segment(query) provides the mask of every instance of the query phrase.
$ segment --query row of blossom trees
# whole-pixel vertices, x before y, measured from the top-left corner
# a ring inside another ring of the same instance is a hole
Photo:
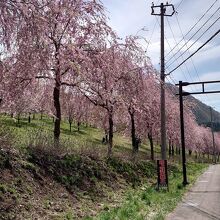
[[[154,141],[159,143],[160,131],[160,81],[155,70],[139,44],[136,37],[129,36],[122,42],[107,24],[103,4],[97,0],[38,0],[22,1],[2,0],[0,4],[0,36],[2,55],[0,69],[0,95],[3,100],[1,111],[18,114],[36,112],[53,114],[55,118],[54,129],[54,136],[55,144],[59,146],[61,116],[68,119],[71,131],[73,121],[77,121],[79,130],[82,122],[94,124],[104,129],[108,145],[108,156],[112,154],[114,132],[118,131],[131,137],[132,149],[135,154],[138,150],[139,142],[148,139],[151,147],[151,158],[154,159]],[[199,152],[212,153],[212,146],[210,129],[198,126],[187,105],[185,114],[186,134],[186,143],[189,150]],[[179,105],[172,93],[167,89],[166,97],[167,103],[166,109],[167,125],[167,140],[169,147],[169,152],[174,152],[174,146],[180,147]],[[219,152],[220,146],[220,137],[216,135],[216,145]]]

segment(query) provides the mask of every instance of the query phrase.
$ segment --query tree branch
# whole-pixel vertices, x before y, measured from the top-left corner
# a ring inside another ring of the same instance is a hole
[[[72,83],[62,82],[61,85],[63,85],[73,87],[77,86],[78,82],[74,83]]]
[[[59,43],[60,43],[67,28],[70,22],[71,18],[69,18],[66,24],[62,33],[61,34],[61,35],[59,39]]]
[[[50,79],[54,80],[54,78],[46,76],[37,76],[34,78],[39,79]]]
[[[66,70],[65,69],[61,75],[62,75],[62,76],[70,70],[70,67],[67,67]]]

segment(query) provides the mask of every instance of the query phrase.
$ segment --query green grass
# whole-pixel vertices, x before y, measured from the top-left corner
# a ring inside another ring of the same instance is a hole
[[[1,124],[2,124],[10,128],[11,132],[15,135],[16,147],[25,148],[35,137],[40,135],[40,134],[48,136],[52,141],[53,135],[53,123],[52,118],[45,116],[41,121],[38,117],[34,120],[31,120],[31,124],[27,122],[29,121],[25,118],[21,118],[19,126],[16,121],[17,120],[1,114],[0,118]],[[79,147],[85,142],[89,142],[93,144],[100,145],[103,133],[98,129],[90,127],[86,127],[82,125],[79,133],[77,130],[77,126],[75,125],[72,126],[72,132],[69,131],[69,124],[65,121],[61,121],[61,141],[65,142],[68,141],[73,143],[74,147]]]
[[[52,118],[47,115],[43,115],[43,119],[40,119],[40,114],[36,114],[33,120],[31,116],[31,123],[28,123],[28,116],[22,116],[20,119],[20,123],[18,126],[16,117],[12,118],[8,115],[0,114],[0,124],[2,124],[9,128],[12,134],[14,134],[14,146],[25,151],[30,144],[36,144],[36,141],[40,141],[39,145],[44,145],[43,141],[48,142],[45,144],[53,144],[53,135],[54,123]],[[88,126],[81,124],[79,132],[76,122],[72,124],[72,130],[70,133],[68,121],[63,118],[61,122],[61,132],[60,139],[63,146],[70,149],[88,149],[92,150],[95,149],[99,149],[103,154],[107,154],[107,145],[102,143],[102,139],[104,135],[104,133],[101,129]],[[130,159],[132,154],[131,149],[132,149],[131,142],[130,138],[122,135],[118,133],[114,133],[113,144],[114,142],[114,147],[113,151],[114,155],[122,155],[128,159]],[[142,142],[140,146],[138,156],[142,159],[150,159],[150,147],[148,142]],[[155,144],[154,148],[154,152],[155,158],[160,158],[160,147]]]
[[[0,123],[9,128],[14,137],[14,146],[20,149],[26,149],[27,146],[36,142],[37,141],[41,141],[40,143],[44,141],[53,143],[53,132],[54,126],[53,119],[45,115],[41,121],[40,115],[35,115],[35,120],[31,119],[31,123],[28,123],[28,117],[21,117],[19,126],[17,122],[16,118],[12,118],[7,115],[0,114]],[[80,127],[80,131],[77,130],[77,124],[75,123],[72,124],[72,132],[69,131],[69,124],[67,120],[62,120],[61,125],[61,134],[60,138],[62,143],[69,148],[75,149],[79,149],[83,147],[88,148],[98,148],[106,152],[107,152],[107,146],[101,142],[104,135],[103,131],[100,129],[88,126],[82,124]],[[116,133],[114,135],[114,152],[116,155],[122,152],[126,155],[131,155],[131,147],[132,149],[130,138],[125,137],[120,134]],[[150,151],[148,143],[142,143],[139,152],[143,159],[150,155]],[[159,153],[159,148],[155,146],[155,155]]]
[[[176,207],[177,204],[181,199],[183,195],[195,181],[197,178],[208,165],[195,163],[191,163],[187,165],[188,171],[188,177],[190,184],[186,188],[182,187],[182,178],[180,166],[170,168],[169,181],[169,191],[163,190],[156,191],[155,186],[147,184],[147,183],[140,187],[136,189],[132,189],[128,191],[125,198],[123,203],[119,206],[114,208],[104,208],[108,210],[102,212],[96,217],[85,217],[84,220],[137,220],[152,219],[157,220],[161,220]]]
[[[57,181],[65,186],[69,187],[73,185],[81,185],[86,170],[91,186],[100,186],[101,189],[104,183],[98,180],[110,175],[102,171],[114,172],[124,180],[123,184],[126,186],[125,194],[119,198],[120,203],[114,204],[114,208],[108,201],[104,204],[103,211],[95,217],[85,217],[84,220],[132,220],[153,219],[157,220],[164,219],[165,216],[174,209],[186,191],[191,185],[187,186],[186,188],[182,187],[182,176],[180,162],[180,155],[176,155],[168,161],[169,167],[169,191],[162,190],[158,191],[155,190],[156,172],[156,168],[154,163],[146,160],[151,155],[148,143],[142,143],[138,154],[140,157],[138,163],[134,163],[130,160],[118,160],[117,154],[123,157],[131,155],[131,142],[129,138],[124,137],[116,133],[114,135],[114,147],[113,152],[115,156],[105,162],[89,158],[85,156],[83,160],[75,154],[71,156],[63,158],[59,164],[63,171],[68,168],[73,172],[69,174],[64,172],[58,176]],[[14,137],[14,146],[20,149],[26,150],[28,145],[43,144],[47,145],[53,142],[53,121],[51,117],[45,116],[41,121],[39,115],[36,115],[36,119],[29,123],[26,117],[21,118],[19,127],[15,119],[8,116],[0,114],[0,122]],[[67,121],[63,120],[61,124],[61,142],[67,148],[80,150],[84,148],[88,148],[97,154],[96,149],[101,150],[107,154],[107,146],[101,142],[104,134],[101,129],[83,125],[80,126],[80,131],[77,130],[77,124],[72,124],[72,132],[69,131],[69,125]],[[193,162],[194,157],[187,158],[189,162],[187,166],[188,176],[188,181],[192,184],[207,165]],[[25,168],[32,171],[37,174],[38,171],[33,163],[28,162],[21,165]],[[159,146],[155,146],[155,157],[159,156],[160,150]],[[65,219],[72,219],[72,213],[66,213]],[[73,168],[84,165],[81,175],[78,169]],[[0,191],[6,191],[6,188],[2,185]],[[105,169],[100,170],[101,164],[104,164]],[[143,185],[143,179],[147,181]],[[118,194],[116,190],[113,194]],[[127,181],[130,185],[124,183]],[[89,166],[93,167],[92,171]],[[57,163],[51,163],[53,165]]]

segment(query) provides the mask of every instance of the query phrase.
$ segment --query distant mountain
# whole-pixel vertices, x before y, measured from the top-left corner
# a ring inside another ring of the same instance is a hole
[[[194,97],[190,95],[183,98],[193,104],[191,108],[196,118],[197,123],[200,125],[211,127],[211,117],[210,108],[212,109],[213,119],[213,127],[215,131],[220,131],[220,113],[215,110]],[[171,84],[167,84],[167,85],[174,95],[178,93],[179,92],[177,87]]]

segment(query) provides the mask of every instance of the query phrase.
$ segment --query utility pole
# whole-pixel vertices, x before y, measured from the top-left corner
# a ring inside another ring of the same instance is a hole
[[[215,152],[216,154],[215,147],[215,142],[214,133],[213,129],[214,131],[213,120],[213,116],[212,109],[210,106],[210,110],[211,122],[211,126],[212,138],[213,152],[213,162],[216,163],[216,157]]]
[[[181,133],[181,137],[182,153],[182,161],[183,177],[183,184],[185,187],[188,183],[187,179],[186,166],[186,161],[185,144],[185,138],[184,125],[184,121],[183,104],[183,92],[182,87],[187,84],[185,84],[181,81],[179,81],[179,95],[180,111],[180,119]]]
[[[175,12],[174,6],[171,4],[166,3],[166,4],[161,3],[160,5],[156,6],[155,7],[153,3],[151,7],[152,11],[151,15],[155,15],[160,16],[161,20],[161,71],[160,75],[161,83],[161,107],[160,105],[161,113],[161,154],[162,160],[166,160],[166,125],[165,106],[165,72],[164,53],[164,16],[172,16]],[[166,9],[169,7],[171,7],[173,11],[171,14],[166,14]],[[160,8],[160,12],[159,13],[155,13],[155,9],[158,9],[156,8]]]

